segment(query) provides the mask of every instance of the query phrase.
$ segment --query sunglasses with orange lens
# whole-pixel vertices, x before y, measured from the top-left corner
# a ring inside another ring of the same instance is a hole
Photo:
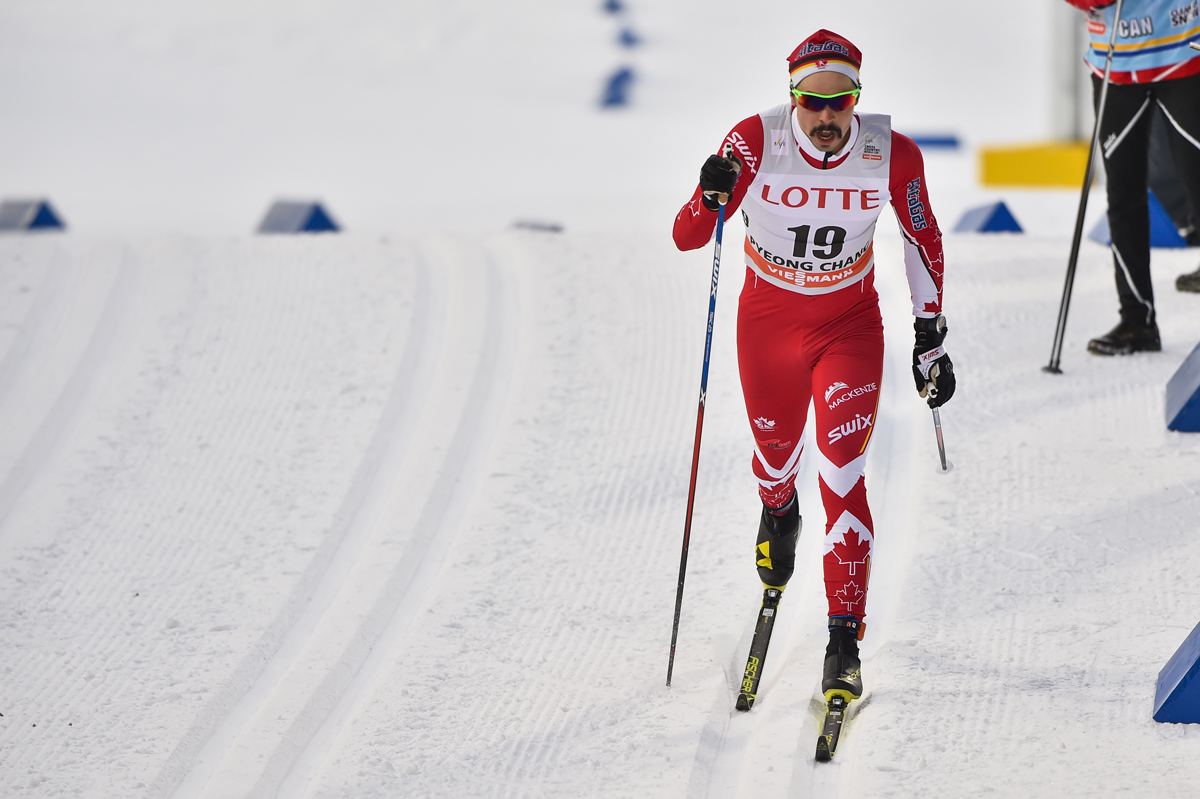
[[[830,95],[826,95],[792,89],[792,93],[801,107],[813,112],[819,112],[827,107],[836,112],[844,111],[854,105],[861,90],[861,86],[851,90]]]

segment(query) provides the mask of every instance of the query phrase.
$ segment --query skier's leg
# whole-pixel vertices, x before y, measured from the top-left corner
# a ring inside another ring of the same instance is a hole
[[[882,326],[877,305],[869,303],[843,324],[850,333],[830,344],[814,367],[817,451],[820,487],[827,517],[823,565],[828,606],[830,637],[823,668],[822,690],[827,702],[839,697],[846,703],[862,694],[861,664],[857,643],[863,624],[875,533],[866,495],[864,467],[877,416],[883,360]]]
[[[1171,81],[1165,81],[1156,85],[1156,95],[1167,122],[1167,135],[1171,148],[1171,156],[1180,178],[1190,206],[1193,224],[1200,225],[1200,73],[1189,77]],[[1179,276],[1175,286],[1182,291],[1200,292],[1200,268],[1192,272]],[[1193,236],[1200,235],[1193,231]]]
[[[780,311],[790,299],[787,291],[753,279],[752,273],[740,298],[737,334],[739,372],[747,413],[755,443],[752,468],[759,484],[759,494],[765,506],[778,509],[786,507],[794,494],[794,480],[798,470],[812,383],[811,362],[804,354],[804,335],[801,328]]]
[[[1100,129],[1099,144],[1107,180],[1108,215],[1112,244],[1115,277],[1122,321],[1141,326],[1149,326],[1155,322],[1154,296],[1150,277],[1149,216],[1147,194],[1148,139],[1150,116],[1154,99],[1151,89],[1144,85],[1110,85]],[[1094,78],[1094,92],[1097,104],[1101,82]]]
[[[754,558],[760,578],[766,587],[784,588],[794,571],[795,549],[801,523],[793,486],[799,467],[811,385],[811,366],[803,355],[803,332],[795,322],[801,315],[785,313],[789,304],[796,301],[788,292],[758,281],[750,274],[739,304],[738,327],[738,363],[747,413],[755,443],[752,466],[763,504]]]
[[[813,383],[820,490],[827,517],[823,564],[830,617],[852,617],[859,621],[863,620],[875,533],[867,501],[864,474],[867,451],[876,422],[883,363],[883,336],[878,307],[870,302],[845,321],[844,329],[851,332],[828,345],[813,370]]]

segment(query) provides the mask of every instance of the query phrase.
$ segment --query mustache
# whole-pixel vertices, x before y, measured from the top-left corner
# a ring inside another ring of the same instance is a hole
[[[843,135],[842,129],[836,125],[832,124],[822,124],[816,126],[810,131],[810,135],[815,136],[820,133],[825,132],[832,132],[836,138],[840,139]]]

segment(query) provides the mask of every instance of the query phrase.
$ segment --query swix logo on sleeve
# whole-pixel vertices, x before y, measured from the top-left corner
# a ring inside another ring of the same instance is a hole
[[[753,152],[745,140],[738,132],[733,131],[727,140],[733,146],[743,163],[748,169],[751,174],[756,173],[758,169],[758,158],[753,155]]]
[[[866,415],[856,414],[855,419],[829,431],[828,435],[830,445],[847,436],[859,431],[871,428],[873,424],[872,420],[874,413]]]
[[[914,230],[924,230],[927,226],[927,221],[925,216],[926,210],[920,199],[921,178],[917,177],[907,184],[906,195],[911,224]]]

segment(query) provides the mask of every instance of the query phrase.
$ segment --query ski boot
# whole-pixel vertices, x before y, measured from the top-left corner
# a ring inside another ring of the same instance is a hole
[[[1176,278],[1176,290],[1183,292],[1189,292],[1200,293],[1200,267],[1194,271],[1180,275]]]
[[[1089,352],[1100,355],[1124,355],[1142,351],[1161,351],[1160,335],[1156,323],[1152,321],[1148,323],[1123,318],[1119,324],[1103,336],[1090,340],[1087,346]]]
[[[778,588],[781,592],[794,572],[796,547],[802,524],[794,492],[788,503],[780,509],[770,508],[764,504],[761,517],[755,552],[757,571],[765,588]]]
[[[829,622],[830,639],[826,651],[822,684],[822,691],[827,702],[831,702],[835,697],[839,697],[846,704],[862,695],[861,666],[858,649],[858,641],[865,630],[864,623],[851,617],[830,617]]]

